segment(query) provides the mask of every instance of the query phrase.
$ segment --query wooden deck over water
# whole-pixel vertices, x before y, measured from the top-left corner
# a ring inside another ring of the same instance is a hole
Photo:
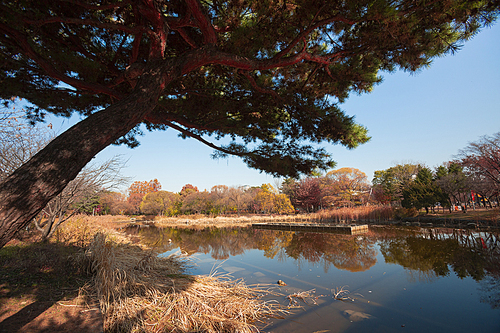
[[[251,227],[258,229],[268,229],[277,230],[298,231],[321,232],[331,233],[348,234],[354,235],[364,233],[368,231],[368,225],[338,225],[334,224],[314,223],[284,223],[280,222],[276,223],[270,222],[264,223],[253,223]]]

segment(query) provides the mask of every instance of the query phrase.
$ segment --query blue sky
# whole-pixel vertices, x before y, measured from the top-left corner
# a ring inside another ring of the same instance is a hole
[[[325,145],[337,163],[336,168],[351,167],[360,169],[372,180],[374,171],[386,169],[401,163],[421,163],[433,168],[449,160],[470,142],[478,140],[481,136],[493,134],[500,131],[500,23],[494,26],[483,30],[454,55],[449,55],[435,60],[430,68],[412,74],[399,71],[392,74],[383,73],[384,81],[369,94],[353,95],[341,107],[349,115],[354,115],[357,122],[368,128],[371,141],[353,150],[349,150],[339,145]],[[177,137],[177,132],[172,129],[165,132],[146,132],[144,136],[139,138],[141,145],[135,149],[113,146],[107,148],[95,157],[96,161],[103,161],[115,155],[122,155],[128,162],[123,174],[136,180],[142,181],[157,178],[165,191],[179,192],[184,184],[193,184],[201,190],[217,185],[237,186],[242,185],[258,186],[264,183],[275,183],[273,177],[249,168],[236,157],[218,160],[211,159],[212,149],[192,139],[183,140]],[[56,119],[51,120],[57,133],[65,130],[75,119],[70,120]]]

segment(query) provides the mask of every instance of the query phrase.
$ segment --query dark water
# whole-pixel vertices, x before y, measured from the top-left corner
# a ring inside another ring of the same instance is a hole
[[[295,299],[302,308],[295,310],[286,319],[269,321],[262,331],[271,332],[500,332],[500,242],[498,232],[481,232],[465,230],[375,227],[365,234],[355,236],[305,232],[295,232],[238,228],[194,230],[150,227],[128,230],[140,235],[143,242],[168,255],[177,251],[189,254],[196,266],[190,273],[206,275],[215,270],[220,274],[230,274],[234,278],[243,278],[246,284],[273,284],[284,296],[274,297],[284,305],[290,304],[285,295],[306,291],[312,296],[305,301]],[[349,292],[344,301],[333,298],[335,291],[342,287]],[[280,279],[288,285],[279,287],[276,283]]]

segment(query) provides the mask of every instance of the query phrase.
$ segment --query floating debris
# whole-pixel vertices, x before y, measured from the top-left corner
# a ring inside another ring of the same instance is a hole
[[[287,285],[284,281],[280,280],[278,280],[277,283],[278,285],[283,286],[287,286]]]
[[[349,290],[345,289],[348,286],[343,286],[341,287],[336,287],[336,289],[334,290],[332,289],[331,291],[334,299],[338,300],[345,301],[349,300],[354,301],[354,299],[346,295],[350,293]]]
[[[299,304],[298,300],[302,300],[305,304],[310,305],[317,305],[315,294],[315,289],[312,289],[312,290],[294,293],[287,296],[287,298],[289,301],[289,307],[297,307],[300,305]]]

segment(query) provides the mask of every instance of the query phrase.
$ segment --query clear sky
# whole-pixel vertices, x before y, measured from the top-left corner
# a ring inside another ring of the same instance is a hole
[[[481,136],[493,134],[500,131],[500,22],[492,27],[484,29],[455,54],[436,59],[430,67],[417,73],[398,72],[391,74],[383,73],[384,81],[369,94],[353,95],[341,107],[349,115],[354,115],[357,122],[368,128],[371,141],[353,150],[349,150],[339,145],[325,146],[337,163],[336,168],[351,167],[362,170],[371,181],[375,170],[384,170],[400,163],[417,162],[434,168],[449,160],[470,142],[478,140]],[[213,185],[237,186],[242,185],[258,186],[264,183],[275,183],[273,177],[249,168],[236,157],[218,160],[211,159],[212,149],[192,139],[183,140],[177,137],[177,132],[169,129],[165,132],[145,132],[144,136],[139,138],[141,145],[133,150],[120,145],[108,147],[96,157],[96,161],[103,161],[119,154],[128,161],[123,175],[141,181],[157,178],[165,191],[179,192],[183,185],[190,183],[202,190],[210,190]],[[54,130],[61,133],[73,120],[53,119]]]

